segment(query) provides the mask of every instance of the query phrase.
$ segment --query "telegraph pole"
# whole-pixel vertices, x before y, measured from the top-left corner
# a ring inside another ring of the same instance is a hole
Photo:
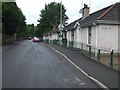
[[[60,32],[59,39],[59,43],[61,47],[62,43],[63,33],[62,33],[64,26],[63,28],[62,16],[62,0],[61,0],[60,13],[60,23],[58,27]]]

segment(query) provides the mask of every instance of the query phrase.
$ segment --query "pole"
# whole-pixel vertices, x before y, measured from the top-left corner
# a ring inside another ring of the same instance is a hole
[[[89,44],[89,59],[91,59],[91,46]]]
[[[59,27],[60,33],[60,47],[62,44],[62,28],[63,30],[62,25],[62,0],[61,0],[60,13],[60,29]]]
[[[100,64],[100,49],[98,49],[98,61]]]
[[[60,12],[60,22],[62,25],[62,0],[61,1]]]
[[[111,53],[110,64],[113,69],[113,52],[114,54],[113,50],[111,50]]]

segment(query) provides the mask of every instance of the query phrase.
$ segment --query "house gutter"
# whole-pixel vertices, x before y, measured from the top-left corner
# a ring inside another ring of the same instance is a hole
[[[120,25],[120,22],[119,21],[107,20],[97,20],[97,23],[100,24],[109,24],[116,25]]]

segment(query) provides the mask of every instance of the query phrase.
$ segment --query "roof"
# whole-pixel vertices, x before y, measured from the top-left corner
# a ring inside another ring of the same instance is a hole
[[[120,17],[120,3],[118,3],[111,5],[111,7],[104,13],[102,13],[104,14],[99,17],[98,18],[98,19],[109,20],[118,21]]]
[[[90,15],[85,18],[76,20],[76,22],[73,22],[67,26],[67,29],[70,30],[74,30],[75,27],[74,26],[77,21],[79,23],[81,27],[85,27],[92,26],[94,22],[95,23],[98,23],[98,19],[100,22],[100,20],[107,21],[118,21],[116,22],[120,21],[120,3],[118,3],[120,2],[116,3],[107,7],[106,7],[91,14],[88,14]],[[115,24],[114,22],[113,24]]]
[[[120,10],[120,3],[116,3],[116,4],[111,5],[98,11],[91,14],[89,16],[82,20],[78,21],[81,27],[85,27],[93,25],[93,23],[97,23],[97,20],[102,20],[106,21],[104,20],[109,21],[119,21],[120,15],[119,8]]]
[[[74,27],[77,21],[80,21],[78,20],[80,19],[76,20],[64,27],[66,28],[63,28],[69,30],[67,31],[73,30],[76,28]]]

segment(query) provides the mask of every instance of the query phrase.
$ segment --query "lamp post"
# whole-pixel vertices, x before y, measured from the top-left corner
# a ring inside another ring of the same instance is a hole
[[[60,23],[58,27],[60,33],[59,34],[59,41],[60,47],[62,44],[63,33],[62,33],[64,26],[63,27],[62,16],[62,0],[61,0],[60,13]]]

